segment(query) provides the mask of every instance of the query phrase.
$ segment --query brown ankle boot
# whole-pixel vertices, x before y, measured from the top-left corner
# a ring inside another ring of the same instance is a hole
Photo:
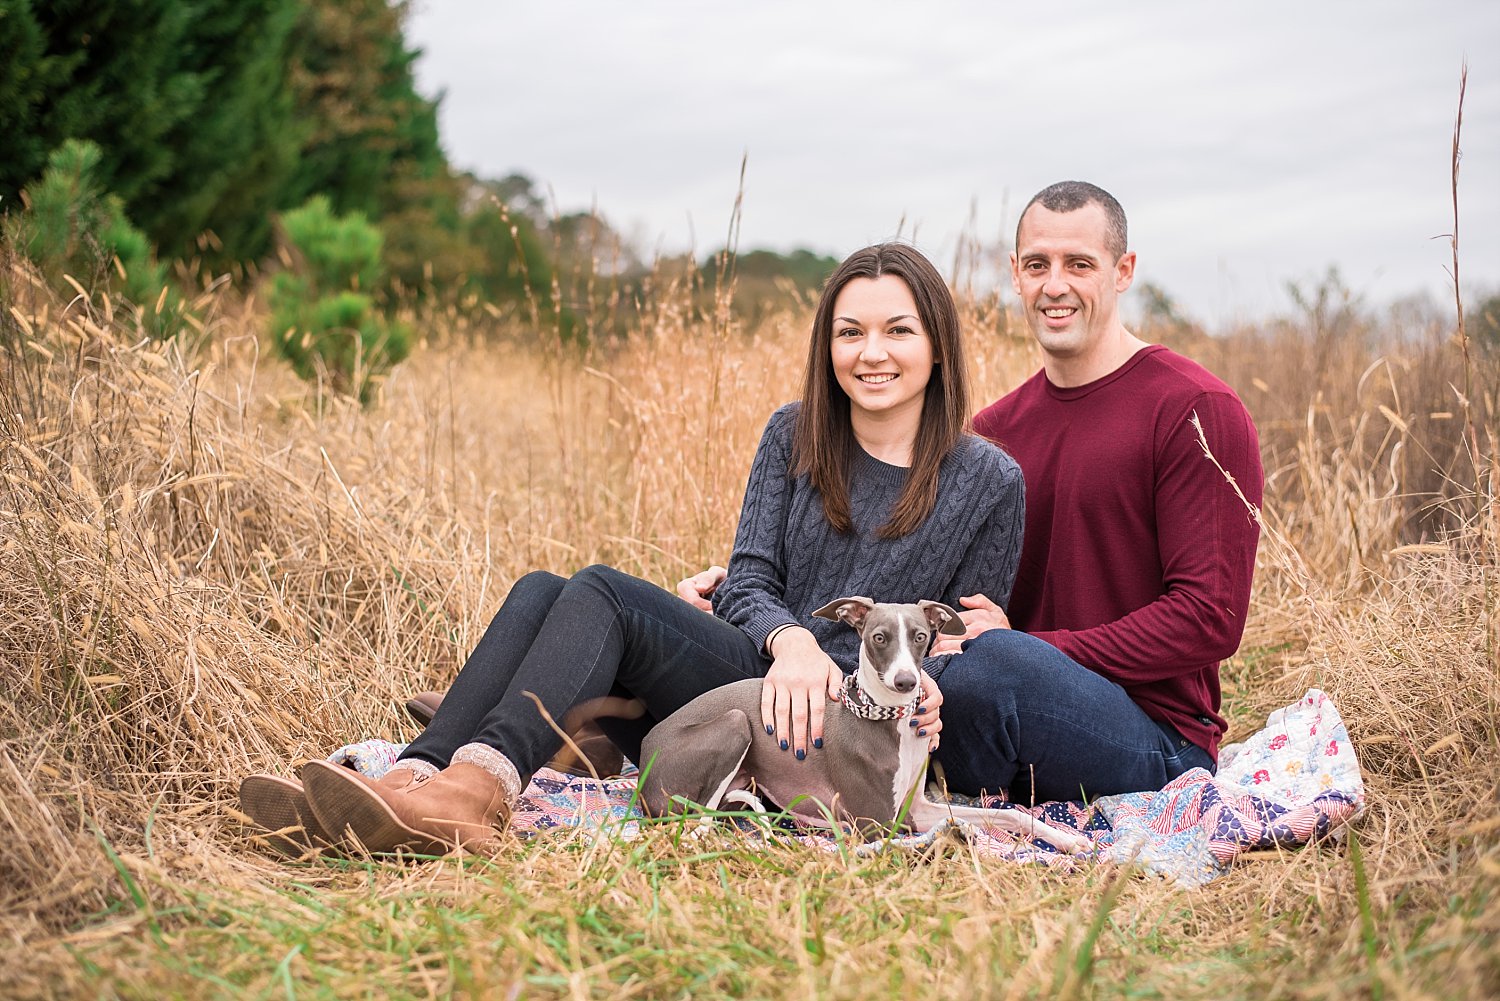
[[[412,719],[424,728],[430,724],[442,702],[444,697],[443,693],[432,691],[424,691],[416,694],[405,703],[405,708]]]
[[[359,846],[370,852],[393,852],[401,843],[393,833],[381,829],[351,807],[370,802],[379,804],[389,797],[398,797],[430,780],[438,771],[423,761],[420,767],[393,768],[379,779],[371,779],[352,769],[323,761],[309,761],[303,765],[300,774],[309,805],[323,829],[350,847]]]
[[[566,743],[545,767],[577,776],[590,777],[596,774],[601,779],[618,776],[623,769],[624,761],[623,753],[616,747],[595,721],[587,721],[568,735],[583,753],[585,759],[581,761]]]
[[[327,832],[312,811],[301,783],[293,779],[267,774],[256,774],[243,779],[239,791],[240,811],[266,833],[261,835],[270,846],[283,854],[301,856],[330,850],[336,842]]]
[[[349,832],[368,852],[391,852],[399,850],[428,855],[442,855],[458,847],[473,849],[495,838],[509,818],[513,795],[494,774],[479,765],[457,760],[431,778],[400,789],[389,789],[361,777],[352,780],[320,762],[309,763],[302,773],[312,807],[326,828]]]
[[[428,842],[408,846],[414,851],[432,854],[440,854],[458,847],[477,851],[487,842],[494,841],[509,821],[512,801],[501,781],[480,765],[455,761],[429,781],[407,794],[397,808],[397,813],[410,830],[426,837]]]
[[[239,793],[240,809],[258,826],[269,832],[264,838],[272,847],[286,854],[299,856],[314,852],[334,851],[341,840],[317,818],[302,783],[296,780],[268,774],[256,774],[243,779]],[[387,789],[400,789],[425,777],[419,771],[404,768],[391,770],[381,781]],[[350,767],[330,765],[362,781],[369,781]]]

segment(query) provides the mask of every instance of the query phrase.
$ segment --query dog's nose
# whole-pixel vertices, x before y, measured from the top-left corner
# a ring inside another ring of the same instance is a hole
[[[918,678],[914,673],[908,672],[902,672],[895,676],[892,683],[894,690],[900,693],[905,694],[910,692],[916,688],[918,682]]]

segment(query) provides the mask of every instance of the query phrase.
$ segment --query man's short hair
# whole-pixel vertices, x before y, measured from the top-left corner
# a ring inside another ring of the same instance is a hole
[[[1031,207],[1038,204],[1052,212],[1066,213],[1078,210],[1091,203],[1098,204],[1104,211],[1106,218],[1106,248],[1117,260],[1126,253],[1128,245],[1127,220],[1123,209],[1117,200],[1105,190],[1088,182],[1076,181],[1065,181],[1055,183],[1041,190],[1027,204],[1018,220],[1016,242],[1019,247],[1020,224]]]

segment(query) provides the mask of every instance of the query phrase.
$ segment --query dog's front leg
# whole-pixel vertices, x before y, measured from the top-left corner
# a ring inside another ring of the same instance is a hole
[[[768,812],[762,801],[748,789],[732,790],[725,794],[722,801],[724,805],[737,805],[746,807],[760,814],[767,814]]]
[[[911,821],[917,830],[925,831],[947,819],[961,820],[980,826],[997,827],[1026,838],[1037,838],[1068,854],[1081,854],[1092,850],[1093,844],[1086,836],[1052,826],[1020,810],[1008,809],[991,809],[934,803],[919,795],[911,810]]]

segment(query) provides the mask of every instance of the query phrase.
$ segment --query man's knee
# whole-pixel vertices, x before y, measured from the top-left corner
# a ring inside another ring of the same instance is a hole
[[[1028,634],[1008,629],[995,629],[984,633],[964,645],[963,653],[953,663],[966,662],[972,670],[962,672],[971,684],[998,685],[1021,693],[1047,689],[1065,672],[1082,669],[1053,646]]]

